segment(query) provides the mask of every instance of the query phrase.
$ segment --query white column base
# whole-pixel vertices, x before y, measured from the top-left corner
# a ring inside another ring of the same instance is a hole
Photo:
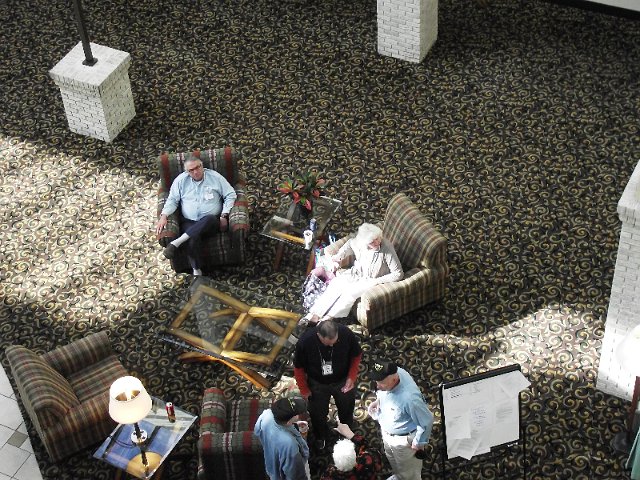
[[[640,324],[640,164],[638,162],[619,202],[617,209],[622,225],[616,262],[600,358],[596,388],[604,392],[631,401],[636,378],[621,366],[616,357],[616,348],[625,336],[636,326]]]
[[[377,0],[378,48],[379,54],[417,63],[422,61],[437,39],[438,29],[438,0]]]
[[[135,115],[135,108],[128,73],[131,59],[128,53],[91,43],[91,52],[98,62],[92,66],[82,65],[86,57],[80,41],[64,58],[48,72],[60,89],[69,127],[71,131],[109,142],[113,140]]]

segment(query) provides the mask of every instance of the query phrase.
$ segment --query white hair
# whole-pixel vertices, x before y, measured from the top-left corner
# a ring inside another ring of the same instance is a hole
[[[335,445],[333,451],[333,460],[338,470],[345,472],[352,470],[356,465],[356,458],[355,445],[351,440],[345,439],[340,439]]]
[[[383,233],[381,229],[377,226],[373,224],[367,223],[363,223],[358,229],[356,239],[359,244],[363,246],[367,246],[373,241],[377,239],[381,239]]]

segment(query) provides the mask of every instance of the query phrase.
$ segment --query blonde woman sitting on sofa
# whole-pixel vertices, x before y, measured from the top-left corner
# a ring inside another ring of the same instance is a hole
[[[327,282],[327,288],[315,301],[307,314],[300,322],[314,324],[329,319],[346,317],[357,299],[369,289],[378,284],[397,281],[403,278],[403,270],[394,248],[390,242],[383,238],[382,230],[374,224],[364,223],[358,228],[357,235],[347,241],[331,259],[332,267],[318,267],[310,273]],[[342,260],[351,256],[355,259],[352,266],[346,269],[339,269]]]

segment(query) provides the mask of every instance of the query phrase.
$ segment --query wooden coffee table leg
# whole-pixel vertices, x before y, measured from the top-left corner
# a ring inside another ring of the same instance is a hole
[[[281,261],[283,256],[284,248],[284,243],[280,242],[278,242],[278,247],[277,245],[276,250],[273,267],[274,271],[278,271],[280,266]]]
[[[308,275],[315,266],[315,247],[319,245],[319,242],[316,242],[312,247],[308,262],[306,271],[306,275]]]

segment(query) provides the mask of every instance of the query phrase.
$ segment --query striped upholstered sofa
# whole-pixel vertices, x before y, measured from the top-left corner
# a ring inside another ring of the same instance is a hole
[[[198,480],[214,479],[219,480],[268,480],[264,465],[263,451],[260,441],[253,433],[254,426],[260,414],[272,405],[270,400],[253,398],[226,400],[222,390],[214,387],[204,390],[198,446]]]
[[[203,241],[202,245],[203,249],[202,254],[203,263],[202,268],[204,274],[211,273],[215,266],[241,264],[245,261],[246,242],[249,232],[249,216],[248,205],[245,193],[246,183],[244,178],[239,171],[240,152],[228,146],[220,149],[197,150],[193,152],[177,153],[171,154],[163,152],[158,159],[159,173],[160,178],[157,202],[157,216],[159,217],[168,195],[173,180],[184,171],[184,162],[193,154],[201,159],[204,167],[214,170],[223,175],[235,190],[237,195],[236,202],[230,213],[228,232],[221,232]],[[157,237],[161,247],[166,247],[168,243],[180,235],[180,208],[176,212],[169,216],[166,229]],[[187,258],[186,249],[178,249],[171,263],[174,270],[178,273],[191,273],[192,269]]]
[[[377,285],[363,295],[356,303],[351,312],[368,332],[407,313],[440,299],[444,296],[449,273],[449,267],[447,261],[447,239],[431,225],[427,219],[405,194],[397,194],[390,200],[383,223],[379,224],[383,231],[383,235],[392,243],[402,264],[405,275],[401,281]],[[332,255],[351,237],[346,237],[325,248],[325,254]],[[343,265],[351,264],[353,260],[346,258]]]
[[[107,332],[93,334],[47,353],[40,355],[22,346],[11,346],[5,349],[13,377],[17,385],[20,399],[48,453],[54,462],[104,440],[117,425],[110,417],[108,411],[110,386],[118,378],[128,374],[112,351]]]

